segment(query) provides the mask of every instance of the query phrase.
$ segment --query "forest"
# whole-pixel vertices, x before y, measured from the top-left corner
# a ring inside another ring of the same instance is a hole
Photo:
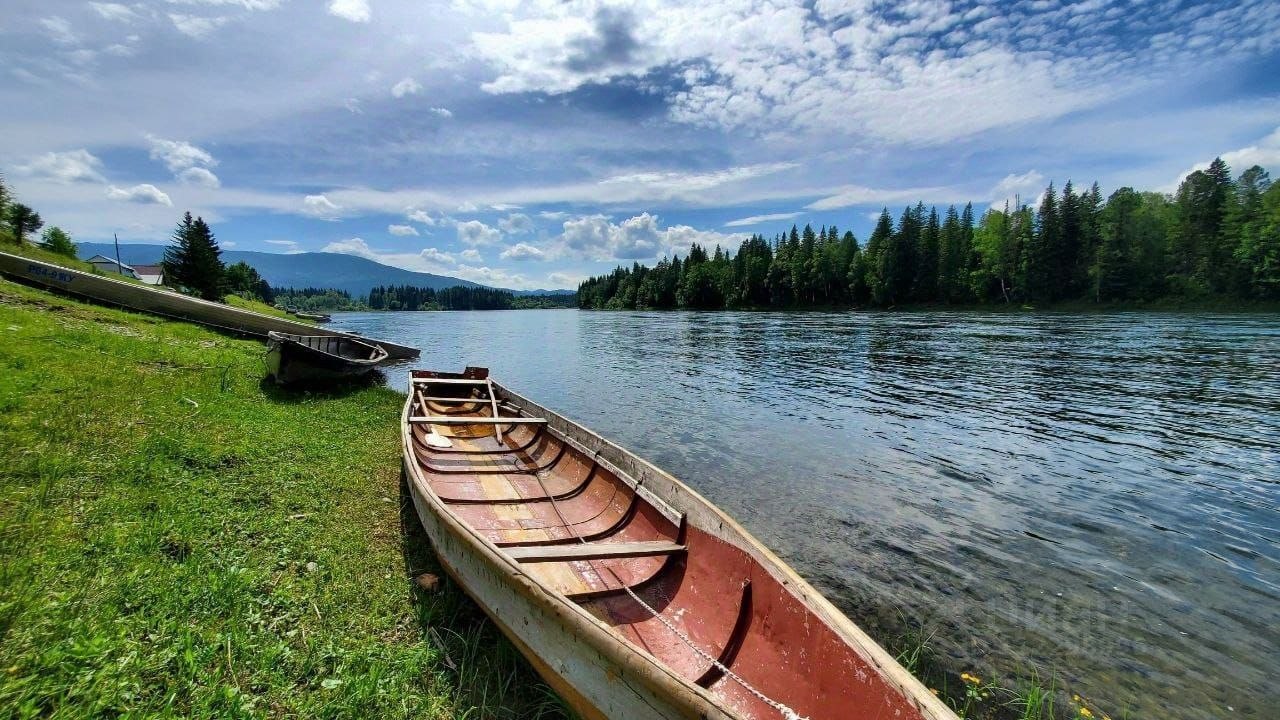
[[[403,285],[399,286],[377,286],[370,291],[367,303],[370,310],[477,310],[510,309],[513,299],[512,293],[491,288],[458,286],[439,289]]]
[[[781,308],[1011,303],[1045,305],[1067,301],[1110,303],[1227,298],[1243,301],[1280,301],[1280,184],[1272,184],[1266,170],[1254,165],[1235,178],[1220,157],[1203,170],[1191,172],[1172,195],[1122,187],[1104,199],[1097,183],[1079,192],[1070,180],[1059,191],[1051,182],[1035,208],[1017,203],[988,211],[975,221],[972,205],[940,211],[920,203],[904,208],[896,222],[885,208],[865,244],[831,224],[815,232],[811,225],[769,239],[757,234],[744,240],[736,252],[693,245],[685,257],[664,258],[652,268],[637,263],[584,281],[578,289],[578,307],[590,309],[670,309]]]

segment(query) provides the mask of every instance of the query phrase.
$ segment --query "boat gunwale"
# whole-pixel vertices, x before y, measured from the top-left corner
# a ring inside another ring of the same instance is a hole
[[[686,522],[746,553],[785,589],[786,593],[823,622],[894,690],[915,707],[925,720],[958,720],[958,716],[869,635],[728,514],[680,480],[634,452],[606,438],[587,427],[545,407],[491,380],[494,389],[504,402],[517,404],[525,415],[547,418],[546,430],[608,468],[640,494],[656,496],[665,507],[655,507],[666,516],[668,508],[682,514]],[[569,612],[588,636],[594,649],[628,668],[640,663],[642,679],[655,691],[677,698],[694,713],[706,712],[705,704],[728,717],[740,717],[716,695],[679,675],[655,655],[621,638],[615,630],[577,603],[528,574],[494,542],[458,517],[433,489],[417,462],[407,462],[416,456],[408,421],[415,398],[413,372],[402,416],[402,446],[405,452],[404,465],[443,522],[471,539],[472,545],[490,561],[505,569],[527,587],[534,590],[543,604]],[[624,468],[628,462],[667,485],[649,484]],[[694,517],[705,512],[710,517]]]
[[[338,359],[353,365],[375,367],[389,360],[389,352],[377,342],[364,339],[337,335],[308,335],[289,333],[273,330],[268,332],[267,338],[269,343],[287,344],[294,349]],[[350,342],[354,344],[369,347],[374,353],[374,357],[368,358],[352,358],[347,356],[318,349],[298,340],[309,337]]]

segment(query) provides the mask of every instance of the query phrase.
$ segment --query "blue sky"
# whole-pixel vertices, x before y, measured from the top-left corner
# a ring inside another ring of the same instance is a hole
[[[506,287],[569,287],[620,262],[652,262],[695,241],[736,245],[741,233],[773,234],[795,223],[836,224],[864,238],[878,209],[920,200],[941,205],[971,201],[981,210],[1016,194],[1033,201],[1049,180],[1169,190],[1194,166],[1222,154],[1237,171],[1256,163],[1280,173],[1280,17],[1273,0],[1220,3],[1032,0],[1012,3],[737,0],[697,4],[390,0],[157,0],[118,2],[10,1],[0,25],[0,168],[21,199],[81,240],[163,241],[185,209],[206,217],[225,247],[280,252],[326,249]]]

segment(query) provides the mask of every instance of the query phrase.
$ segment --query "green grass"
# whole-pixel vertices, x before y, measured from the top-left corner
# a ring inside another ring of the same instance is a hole
[[[565,716],[562,706],[472,603],[450,582],[428,595],[411,582],[420,571],[441,574],[400,484],[398,431],[399,395],[381,386],[354,387],[332,394],[292,394],[261,383],[263,346],[190,325],[90,306],[0,279],[0,718],[177,717],[313,717],[516,718]]]
[[[40,261],[64,266],[73,269],[97,274],[96,269],[89,263],[75,258],[53,253],[36,245],[24,242],[20,245],[15,242],[0,242],[0,251]]]
[[[306,324],[315,324],[313,321],[291,315],[285,311],[257,300],[244,298],[238,295],[230,294],[224,297],[224,303],[230,306],[277,317],[279,317]]]

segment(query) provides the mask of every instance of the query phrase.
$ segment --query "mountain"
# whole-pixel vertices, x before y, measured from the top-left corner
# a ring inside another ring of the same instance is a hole
[[[447,276],[411,271],[381,264],[368,259],[346,254],[315,252],[284,254],[250,251],[224,250],[221,257],[228,265],[243,261],[255,268],[272,287],[313,287],[342,289],[354,296],[366,296],[371,288],[380,285],[407,285],[437,289],[459,286],[485,287],[475,282]],[[152,244],[120,244],[120,261],[126,264],[159,264],[165,246]],[[115,258],[115,246],[110,243],[78,243],[78,254],[83,259],[99,254]],[[569,294],[568,290],[513,290],[498,287],[516,295]]]

